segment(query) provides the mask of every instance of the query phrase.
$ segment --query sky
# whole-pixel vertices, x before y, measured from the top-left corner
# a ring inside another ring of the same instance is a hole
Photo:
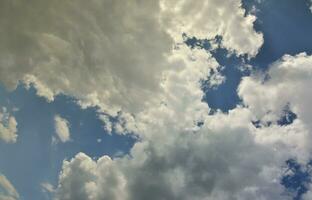
[[[90,0],[52,1],[32,0],[25,2],[21,0],[3,0],[0,4],[0,119],[0,200],[160,200],[251,200],[312,200],[312,116],[310,86],[312,82],[312,2],[308,0],[243,0],[223,1],[218,0],[192,1],[160,0],[150,1],[132,0],[128,1]]]

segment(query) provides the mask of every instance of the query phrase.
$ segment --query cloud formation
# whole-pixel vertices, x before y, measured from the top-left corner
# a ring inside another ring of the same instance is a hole
[[[284,192],[280,182],[284,161],[293,156],[303,163],[307,161],[311,152],[311,110],[309,104],[312,99],[308,88],[311,84],[312,57],[304,53],[293,56],[286,55],[271,65],[267,74],[256,73],[244,78],[237,89],[243,104],[226,113],[217,112],[212,115],[209,106],[202,99],[204,95],[200,83],[208,77],[211,85],[218,85],[225,79],[219,72],[219,64],[210,53],[198,48],[191,49],[183,44],[182,33],[202,39],[214,39],[217,35],[222,37],[221,46],[238,55],[246,54],[251,57],[256,55],[263,42],[262,34],[257,32],[252,28],[256,17],[246,14],[239,0],[227,1],[214,0],[202,1],[176,1],[172,0],[146,1],[135,0],[127,1],[92,0],[88,1],[38,1],[5,0],[0,3],[1,26],[0,39],[3,45],[0,49],[0,79],[8,88],[15,88],[18,81],[22,81],[27,87],[34,86],[38,95],[52,102],[57,94],[61,93],[75,97],[81,106],[97,106],[104,114],[99,116],[106,124],[105,128],[110,132],[123,134],[134,133],[139,139],[129,154],[118,158],[111,158],[104,155],[96,161],[83,153],[79,153],[73,158],[64,162],[56,189],[49,187],[57,200],[92,200],[107,199],[111,200],[180,199],[208,200],[291,199]],[[56,133],[63,143],[71,139],[67,120],[56,115],[55,120]],[[281,126],[277,122],[285,113],[286,106],[298,116],[290,125]],[[110,122],[109,115],[115,116],[117,122]],[[253,125],[254,121],[259,121],[260,127]]]
[[[160,88],[159,83],[163,76],[163,72],[177,65],[168,60],[177,42],[181,42],[181,36],[184,32],[191,36],[212,39],[218,35],[223,36],[222,45],[232,51],[241,54],[255,55],[263,42],[262,35],[253,29],[254,16],[245,15],[240,0],[229,1],[212,0],[195,2],[190,0],[184,1],[168,1],[160,0],[151,2],[136,0],[127,1],[93,0],[87,2],[82,0],[75,1],[52,1],[32,0],[27,2],[20,0],[5,0],[0,3],[1,22],[0,43],[0,80],[9,88],[15,88],[18,81],[24,82],[27,86],[32,85],[37,89],[37,94],[44,97],[49,101],[53,100],[55,95],[61,93],[75,97],[84,106],[99,106],[104,112],[114,115],[121,110],[132,113],[141,111],[154,94],[159,92]]]
[[[248,107],[255,115],[257,119],[261,120],[264,124],[268,122],[272,123],[276,125],[277,121],[285,114],[285,109],[286,107],[297,115],[297,118],[291,126],[293,128],[288,131],[296,132],[297,131],[301,133],[289,141],[289,145],[297,140],[301,139],[300,143],[305,150],[305,159],[309,159],[309,154],[311,150],[310,146],[312,126],[312,110],[310,104],[312,97],[309,92],[309,88],[312,83],[312,56],[308,56],[305,52],[294,56],[286,55],[271,65],[267,74],[262,74],[243,78],[238,90],[238,93]],[[277,134],[282,130],[286,130],[278,128]]]
[[[19,195],[15,188],[11,183],[4,175],[0,174],[0,200],[17,200],[19,199]]]
[[[207,104],[201,101],[203,94],[198,81],[219,65],[210,54],[199,49],[191,50],[181,44],[174,54],[180,58],[184,55],[185,59],[179,71],[173,71],[167,75],[161,84],[164,92],[151,107],[136,115],[134,124],[129,123],[124,126],[139,135],[140,141],[135,144],[128,156],[112,159],[107,156],[94,160],[81,152],[69,161],[64,161],[63,168],[59,178],[59,182],[54,198],[63,200],[80,199],[86,199],[95,200],[108,198],[112,200],[117,199],[135,200],[152,199],[193,199],[197,200],[258,199],[292,199],[283,194],[283,189],[279,181],[283,173],[282,166],[285,160],[289,158],[289,148],[284,149],[279,144],[284,142],[281,137],[277,137],[271,132],[273,127],[256,128],[252,123],[256,116],[249,108],[238,107],[226,114],[217,112],[213,115],[209,115],[210,110]],[[286,132],[290,135],[295,134],[305,134],[305,128],[301,133],[299,128],[280,127],[279,133]],[[292,155],[297,155],[297,151]]]
[[[66,142],[70,140],[70,136],[69,123],[66,119],[63,118],[58,115],[57,114],[54,118],[55,126],[55,130],[57,135],[61,142]]]
[[[17,123],[15,117],[10,114],[4,106],[2,109],[2,111],[0,111],[0,140],[2,140],[7,143],[15,143],[17,139]]]
[[[209,115],[209,106],[201,101],[203,93],[200,89],[199,80],[219,65],[210,54],[199,49],[191,50],[182,45],[177,48],[175,55],[185,59],[178,72],[174,71],[168,74],[161,84],[164,92],[151,107],[136,115],[134,124],[129,123],[124,126],[137,134],[142,139],[134,145],[129,156],[112,159],[105,156],[96,161],[81,152],[70,161],[64,161],[63,167],[56,193],[56,199],[73,199],[81,197],[94,200],[106,198],[135,200],[146,199],[212,199],[216,200],[239,199],[291,199],[280,185],[280,179],[283,175],[282,167],[286,159],[295,158],[303,164],[310,159],[311,151],[311,137],[310,116],[312,112],[309,108],[310,94],[306,92],[311,84],[311,57],[304,53],[293,56],[286,55],[271,65],[267,74],[259,73],[243,78],[238,89],[238,93],[246,107],[239,106],[228,113],[217,113]],[[285,114],[285,105],[296,114],[298,118],[288,125],[280,125],[276,122]],[[260,126],[256,127],[252,122],[260,119]],[[108,184],[109,180],[114,180],[112,185]],[[107,171],[107,175],[101,174]],[[74,173],[80,173],[79,177]]]

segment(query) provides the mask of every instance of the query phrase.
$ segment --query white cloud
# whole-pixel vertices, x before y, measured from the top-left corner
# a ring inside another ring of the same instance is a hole
[[[311,150],[311,139],[310,116],[312,112],[309,108],[310,96],[308,92],[311,80],[311,57],[303,53],[295,56],[286,56],[272,65],[268,73],[268,77],[264,82],[263,75],[254,75],[243,79],[238,90],[240,96],[247,108],[237,107],[226,114],[218,112],[213,115],[208,115],[209,109],[208,105],[201,101],[203,93],[200,89],[199,80],[207,75],[209,71],[217,68],[218,64],[210,54],[198,49],[191,50],[182,45],[177,47],[174,56],[169,59],[183,60],[178,67],[179,71],[172,70],[167,72],[161,83],[163,93],[159,93],[154,99],[153,105],[134,116],[125,114],[121,129],[129,130],[134,132],[141,138],[131,150],[130,156],[122,156],[112,160],[106,156],[96,161],[81,153],[69,161],[64,161],[63,167],[56,193],[56,199],[74,199],[78,198],[94,200],[106,198],[115,199],[137,200],[146,199],[188,199],[203,200],[256,199],[260,200],[277,199],[289,199],[280,183],[280,179],[283,174],[282,166],[288,158],[297,158],[301,164],[308,160]],[[291,125],[281,126],[273,122],[272,126],[255,127],[251,122],[258,119],[265,120],[275,120],[279,119],[286,104],[299,116]],[[106,175],[100,175],[104,171],[109,171],[113,178]],[[195,126],[199,122],[205,122],[201,127]],[[114,180],[112,185],[108,184],[109,180]],[[107,160],[103,165],[101,159]]]
[[[107,115],[99,115],[99,119],[103,122],[104,122],[104,131],[105,129],[107,133],[110,134],[112,133],[113,126],[112,123]]]
[[[303,53],[294,56],[286,55],[279,60],[272,64],[266,76],[268,80],[264,80],[265,75],[257,75],[244,78],[239,87],[238,92],[244,103],[248,106],[258,119],[264,121],[272,121],[274,124],[283,114],[286,105],[297,115],[297,119],[293,125],[292,123],[292,132],[299,132],[293,139],[288,141],[289,145],[297,140],[301,140],[300,144],[305,151],[304,155],[308,158],[311,151],[311,142],[312,120],[312,110],[310,103],[312,100],[312,95],[309,93],[312,82],[312,56],[309,56]],[[286,135],[280,135],[280,137],[284,137]],[[277,131],[277,134],[281,131]]]
[[[122,128],[133,131],[140,137],[140,141],[134,145],[129,156],[118,157],[113,160],[105,156],[96,161],[81,152],[69,161],[64,161],[62,172],[60,176],[55,198],[65,200],[78,199],[86,199],[95,200],[107,198],[111,200],[118,199],[128,200],[159,199],[168,199],[221,200],[238,199],[242,200],[255,199],[259,200],[268,199],[291,199],[282,195],[283,189],[279,182],[282,172],[281,167],[289,155],[276,151],[277,146],[272,144],[271,140],[264,138],[259,138],[260,133],[252,124],[253,114],[249,109],[238,107],[227,114],[219,113],[208,115],[210,109],[207,104],[201,101],[203,93],[200,87],[199,80],[218,67],[218,63],[207,52],[197,49],[190,50],[183,45],[179,45],[170,59],[184,60],[177,67],[179,71],[173,70],[166,73],[161,84],[163,92],[154,98],[153,105],[134,116],[125,115],[121,117],[127,118]],[[263,129],[270,139],[269,129]],[[198,122],[205,122],[201,127],[196,126]],[[130,119],[134,120],[132,124]]]
[[[17,200],[19,199],[19,195],[15,188],[11,183],[4,175],[0,174],[0,200]]]
[[[70,136],[69,123],[67,120],[57,115],[54,118],[55,126],[55,130],[58,137],[61,141],[62,142],[68,142],[70,140]]]
[[[263,42],[262,34],[253,29],[254,16],[249,15],[245,16],[239,0],[229,2],[217,0],[201,1],[163,1],[110,1],[106,0],[74,1],[46,1],[32,0],[27,2],[19,0],[11,1],[5,0],[0,3],[0,13],[4,14],[5,23],[1,24],[0,40],[3,44],[0,48],[0,80],[12,89],[20,79],[28,86],[33,85],[37,90],[37,94],[52,101],[56,94],[63,93],[77,98],[82,106],[99,106],[101,111],[117,117],[118,123],[111,123],[107,117],[101,119],[106,122],[107,130],[123,134],[133,131],[141,140],[131,149],[131,156],[120,156],[113,160],[106,155],[95,161],[81,152],[72,159],[64,162],[54,198],[63,200],[108,199],[112,200],[177,199],[212,200],[243,199],[288,199],[282,195],[283,189],[279,182],[283,162],[290,156],[298,156],[300,152],[306,153],[308,144],[303,142],[309,133],[307,127],[310,111],[302,109],[305,100],[309,100],[301,86],[310,85],[309,57],[303,54],[294,57],[286,57],[272,66],[271,79],[263,84],[258,76],[243,79],[238,92],[249,109],[239,107],[226,114],[218,113],[208,116],[210,110],[207,104],[201,101],[203,96],[199,81],[214,73],[211,84],[219,84],[225,79],[218,72],[219,66],[215,59],[207,52],[196,48],[191,50],[181,43],[181,34],[211,39],[218,35],[223,37],[222,46],[233,52],[255,56]],[[259,129],[254,128],[251,122],[256,118],[267,119],[278,118],[284,105],[291,101],[291,109],[300,116],[291,126],[281,127],[276,125]],[[55,116],[56,132],[62,142],[69,141],[70,135],[67,119]],[[304,66],[303,71],[290,67],[297,61]],[[290,97],[286,91],[293,92],[305,98]],[[205,122],[201,128],[197,126],[197,122]],[[288,77],[292,84],[288,86]]]
[[[250,132],[250,127],[247,126],[250,114],[247,109],[237,109],[229,114],[229,116],[221,113],[207,118],[204,127],[195,132],[172,129],[171,125],[157,126],[159,128],[148,133],[150,138],[136,144],[131,152],[131,157],[124,157],[113,160],[105,156],[96,161],[81,153],[70,161],[64,161],[57,192],[56,199],[68,200],[73,199],[86,199],[95,200],[107,198],[111,200],[118,199],[128,200],[155,199],[193,199],[197,200],[204,199],[224,200],[231,199],[289,199],[281,195],[283,191],[279,181],[281,171],[278,164],[280,158],[276,157],[269,146],[257,144],[253,136]],[[159,123],[164,120],[160,118]],[[170,129],[165,132],[165,128]],[[164,121],[169,120],[165,117]],[[155,128],[152,126],[147,128]]]
[[[222,46],[232,51],[234,51],[238,54],[243,54],[248,53],[251,57],[256,55],[263,42],[263,37],[261,33],[257,33],[253,28],[253,24],[256,19],[256,16],[248,15],[244,16],[245,11],[242,7],[242,2],[239,0],[230,1],[222,0],[196,1],[186,0],[182,1],[170,0],[162,0],[161,5],[164,11],[162,16],[168,25],[169,32],[174,35],[174,38],[178,37],[182,33],[183,33],[203,39],[207,38],[212,39],[217,35],[223,36]]]
[[[253,29],[254,16],[249,15],[245,16],[240,0],[234,0],[230,2],[224,0],[194,1],[190,0],[180,1],[171,0],[145,1],[136,0],[126,1],[92,0],[88,1],[80,0],[74,2],[68,1],[51,1],[33,0],[29,1],[15,0],[2,0],[0,7],[2,18],[0,38],[1,45],[0,52],[0,81],[10,88],[14,88],[20,79],[28,86],[33,85],[36,89],[39,96],[45,97],[51,102],[56,94],[63,93],[77,98],[82,106],[99,106],[104,112],[114,115],[120,110],[131,113],[135,113],[143,110],[147,101],[151,100],[153,95],[161,90],[159,83],[165,71],[171,68],[177,64],[167,60],[172,53],[175,44],[181,41],[182,32],[192,36],[211,39],[218,35],[223,37],[222,45],[232,51],[242,54],[246,53],[251,56],[255,55],[263,42],[262,35]]]
[[[0,111],[0,140],[3,140],[4,142],[11,143],[15,143],[17,139],[17,123],[15,117],[10,115],[10,114],[4,106],[2,109],[2,111]]]
[[[107,199],[114,200],[112,199],[124,200],[126,199],[125,188],[126,183],[122,175],[116,169],[117,167],[113,161],[109,157],[105,156],[101,158],[95,163],[91,158],[82,153],[78,153],[76,157],[69,162],[65,161],[63,167],[62,173],[60,175],[60,183],[59,187],[58,194],[59,199],[66,200],[71,200],[73,199],[77,200],[96,199]],[[97,186],[101,185],[101,187]]]

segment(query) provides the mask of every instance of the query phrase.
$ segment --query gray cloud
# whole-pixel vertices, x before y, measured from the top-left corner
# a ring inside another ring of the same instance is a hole
[[[249,15],[245,16],[239,0],[229,1],[212,0],[206,1],[150,1],[132,0],[128,1],[92,0],[63,1],[57,0],[50,1],[34,0],[27,1],[17,0],[3,0],[0,4],[0,43],[0,81],[13,90],[20,80],[28,87],[32,84],[37,90],[37,94],[44,97],[49,101],[53,101],[55,95],[61,93],[75,97],[82,106],[99,106],[101,110],[111,115],[116,115],[117,111],[122,110],[118,120],[122,122],[112,125],[119,133],[134,132],[141,140],[131,149],[131,155],[116,159],[105,156],[96,161],[81,152],[69,161],[64,161],[54,198],[61,200],[98,199],[118,200],[173,199],[215,200],[236,199],[286,199],[281,196],[282,189],[278,182],[281,164],[286,155],[276,153],[266,140],[260,140],[250,121],[253,116],[250,110],[238,107],[229,114],[208,115],[210,110],[207,104],[202,102],[203,93],[198,82],[214,72],[213,84],[220,84],[224,78],[218,73],[219,64],[209,53],[199,49],[190,49],[183,45],[181,37],[182,33],[201,38],[212,39],[219,34],[223,39],[221,45],[229,50],[238,54],[247,54],[251,57],[256,55],[263,42],[262,34],[253,29],[254,16]],[[197,122],[205,122],[202,127],[196,126]]]
[[[18,81],[22,81],[28,86],[33,85],[37,90],[37,95],[45,97],[51,102],[56,94],[63,93],[77,98],[82,106],[100,106],[102,110],[113,115],[121,109],[127,112],[137,112],[143,109],[147,101],[160,90],[159,84],[165,71],[176,65],[167,59],[172,54],[175,44],[181,42],[182,33],[210,39],[218,35],[223,36],[223,46],[240,54],[248,53],[251,57],[255,55],[262,44],[262,34],[254,32],[253,25],[254,17],[249,15],[245,16],[239,0],[229,2],[213,0],[196,2],[192,1],[145,1],[137,0],[125,1],[95,0],[85,1],[33,0],[29,1],[15,0],[5,0],[0,3],[1,22],[0,43],[0,81],[9,88],[14,89]]]

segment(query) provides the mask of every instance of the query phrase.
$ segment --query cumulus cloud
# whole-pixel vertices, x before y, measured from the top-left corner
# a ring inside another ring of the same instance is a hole
[[[227,114],[218,112],[212,115],[208,115],[210,110],[207,104],[201,101],[203,94],[200,88],[199,80],[206,76],[210,71],[218,68],[218,62],[208,53],[196,48],[191,50],[181,44],[175,50],[175,55],[169,59],[176,59],[183,60],[179,66],[179,71],[173,70],[167,72],[161,83],[162,91],[154,100],[153,105],[134,116],[124,115],[125,120],[121,129],[130,130],[138,135],[140,139],[131,150],[130,155],[113,159],[104,156],[98,160],[94,160],[81,152],[69,161],[64,161],[62,172],[59,179],[55,199],[75,199],[79,197],[92,200],[103,199],[124,199],[129,200],[152,199],[192,199],[199,200],[260,199],[292,199],[291,195],[287,195],[280,183],[283,172],[282,167],[287,159],[296,157],[301,163],[308,162],[311,149],[311,139],[310,116],[312,112],[309,108],[310,96],[308,92],[311,80],[311,57],[304,53],[293,56],[286,55],[271,65],[270,69],[267,74],[255,74],[242,80],[238,92],[246,107],[238,106]],[[284,114],[286,104],[298,116],[291,124],[282,126],[275,122]],[[251,122],[258,120],[265,125],[257,127]],[[264,124],[271,121],[271,125]],[[103,171],[109,174],[102,175]]]
[[[15,188],[11,183],[4,175],[0,174],[0,200],[17,200],[19,199],[19,195]]]
[[[308,124],[310,110],[304,110],[303,104],[308,99],[298,97],[306,94],[301,87],[310,84],[309,56],[301,54],[294,57],[286,56],[272,65],[268,81],[264,81],[262,76],[245,77],[239,88],[239,94],[247,108],[238,107],[226,114],[220,113],[209,115],[210,107],[202,101],[203,95],[200,82],[210,76],[211,86],[221,83],[224,79],[219,73],[219,65],[209,52],[202,49],[190,49],[183,44],[182,33],[202,39],[212,39],[218,36],[222,37],[221,46],[238,55],[245,54],[251,57],[256,55],[263,42],[262,34],[255,31],[252,26],[256,18],[245,13],[240,0],[227,1],[213,0],[195,2],[190,0],[178,1],[171,0],[147,1],[113,1],[103,0],[51,1],[33,0],[29,1],[13,0],[3,0],[0,4],[1,25],[0,40],[2,44],[0,48],[0,80],[8,87],[14,89],[20,80],[28,87],[35,87],[38,95],[52,102],[56,95],[61,93],[75,97],[82,106],[98,106],[104,114],[100,116],[109,132],[136,134],[139,140],[131,150],[130,154],[113,159],[107,156],[94,160],[83,153],[79,153],[69,161],[64,161],[55,193],[55,199],[64,200],[93,200],[106,199],[113,200],[178,199],[210,200],[245,199],[287,199],[279,182],[282,172],[280,167],[289,156],[298,156],[300,152],[307,152],[308,144],[303,142],[309,133]],[[283,127],[276,125],[268,127],[255,128],[251,121],[256,120],[276,120],[281,116],[284,106],[288,105],[299,117],[293,124]],[[67,120],[56,115],[55,120],[56,133],[61,141],[66,142],[71,138]],[[285,89],[298,94],[297,98],[286,94]],[[116,123],[110,122],[109,114],[116,118]],[[296,64],[306,66],[299,70]],[[295,138],[293,145],[288,141]],[[289,78],[292,84],[286,85]]]
[[[3,140],[4,142],[11,143],[15,143],[17,139],[17,123],[15,117],[10,114],[4,106],[2,109],[2,111],[0,111],[0,140]]]
[[[55,199],[88,199],[92,200],[105,199],[124,199],[128,200],[159,199],[192,199],[196,200],[259,199],[291,199],[283,194],[283,189],[279,181],[282,174],[282,165],[289,155],[278,152],[278,146],[272,144],[272,140],[260,138],[260,133],[252,123],[254,115],[248,108],[238,107],[227,114],[219,113],[209,115],[210,110],[207,104],[201,101],[203,93],[200,87],[200,80],[208,75],[210,71],[218,67],[216,60],[208,53],[199,49],[191,50],[181,44],[175,50],[175,55],[169,59],[183,59],[179,66],[179,71],[173,70],[167,73],[161,83],[164,92],[155,98],[152,106],[134,116],[125,115],[124,118],[134,118],[135,124],[128,119],[122,128],[135,132],[140,139],[131,150],[130,155],[112,159],[107,156],[94,160],[81,152],[69,161],[64,161],[57,188]],[[269,129],[261,129],[270,138]],[[198,122],[204,123],[199,127]]]
[[[312,151],[311,150],[309,141],[311,141],[312,121],[312,110],[310,104],[312,97],[310,93],[308,92],[312,83],[312,56],[308,56],[305,52],[294,56],[286,55],[279,60],[272,64],[267,74],[260,74],[243,78],[238,90],[240,96],[244,102],[255,115],[257,119],[259,119],[263,122],[269,122],[275,124],[285,113],[285,107],[287,107],[298,116],[295,121],[296,127],[293,127],[293,130],[307,130],[305,131],[298,131],[304,135],[297,134],[297,139],[288,141],[290,143],[298,139],[303,135],[306,137],[301,138],[301,144],[305,146],[306,153],[304,154],[309,158],[307,153]]]
[[[125,186],[126,182],[122,174],[117,170],[116,170],[118,166],[107,156],[102,156],[96,163],[89,157],[82,153],[78,153],[75,158],[70,161],[65,161],[63,165],[63,169],[60,175],[60,183],[59,188],[57,192],[57,199],[67,200],[71,200],[73,199],[77,200],[96,199],[115,199],[122,200],[126,199],[125,192]]]
[[[245,15],[240,0],[228,1],[212,0],[195,2],[190,0],[182,1],[169,0],[145,1],[136,0],[126,1],[92,0],[87,2],[83,0],[73,1],[51,1],[33,0],[29,1],[15,0],[5,0],[0,3],[1,22],[0,43],[0,80],[9,88],[15,88],[18,81],[22,81],[28,86],[34,86],[37,90],[37,94],[44,97],[49,101],[53,100],[55,95],[62,93],[75,97],[84,106],[99,106],[104,112],[114,115],[121,110],[132,113],[143,109],[147,101],[161,89],[159,83],[163,76],[163,72],[177,64],[169,62],[168,58],[172,53],[175,44],[181,41],[182,33],[201,38],[211,39],[218,35],[223,36],[222,45],[232,51],[241,54],[255,55],[262,44],[262,35],[253,29],[254,16]]]
[[[164,11],[162,16],[168,25],[169,32],[171,33],[176,37],[183,33],[203,39],[212,39],[217,35],[222,36],[222,46],[238,54],[249,54],[249,56],[255,56],[257,53],[263,42],[263,37],[261,33],[257,33],[253,28],[253,24],[256,19],[256,17],[252,15],[245,15],[245,11],[242,7],[241,0],[229,1],[222,0],[196,1],[197,2],[185,0],[184,1],[168,0],[163,0],[161,3],[161,7]]]
[[[247,121],[251,114],[244,109],[237,109],[228,116],[221,113],[208,119],[206,125],[197,131],[175,130],[165,125],[148,134],[154,139],[145,140],[135,145],[131,152],[131,156],[113,160],[105,156],[96,161],[81,152],[70,161],[64,161],[57,192],[56,199],[88,199],[92,200],[103,199],[127,199],[131,200],[150,199],[215,199],[225,200],[230,199],[289,199],[281,195],[283,191],[279,182],[280,171],[278,163],[279,158],[275,157],[269,146],[257,144],[249,129],[253,126]],[[170,129],[165,132],[165,128]]]
[[[55,126],[55,130],[57,135],[61,142],[66,142],[70,140],[70,136],[69,123],[66,119],[63,118],[58,115],[57,114],[54,118]]]

